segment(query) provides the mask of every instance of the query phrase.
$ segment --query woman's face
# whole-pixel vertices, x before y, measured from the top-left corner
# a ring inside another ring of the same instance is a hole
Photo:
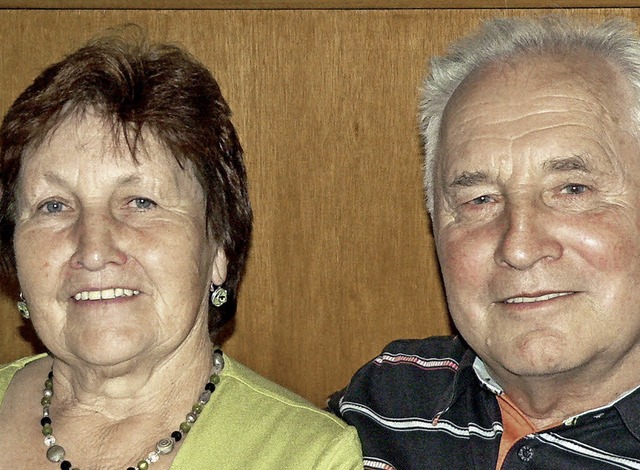
[[[69,118],[38,149],[24,157],[19,181],[17,218],[14,241],[20,285],[30,308],[33,324],[44,344],[58,357],[99,365],[118,365],[147,358],[156,359],[172,353],[182,346],[208,338],[207,319],[207,296],[210,282],[221,284],[226,274],[226,257],[207,237],[203,191],[191,172],[181,169],[170,153],[149,133],[143,133],[144,144],[135,164],[124,142],[116,145],[109,128],[97,115],[87,113],[83,118]]]

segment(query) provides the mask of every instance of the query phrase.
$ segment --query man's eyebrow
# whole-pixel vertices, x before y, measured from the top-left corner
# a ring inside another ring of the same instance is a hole
[[[544,162],[543,167],[546,172],[579,172],[588,173],[591,171],[585,160],[586,154],[581,154],[564,157],[555,157]],[[487,173],[483,171],[463,171],[452,179],[448,186],[451,188],[456,187],[470,187],[487,182],[489,178]]]
[[[545,162],[543,166],[546,171],[551,172],[578,172],[589,173],[590,169],[582,155],[573,155],[575,156],[563,157],[556,157]]]
[[[470,172],[464,171],[453,179],[449,185],[449,187],[471,187],[478,184],[486,182],[488,179],[487,173],[480,171]]]

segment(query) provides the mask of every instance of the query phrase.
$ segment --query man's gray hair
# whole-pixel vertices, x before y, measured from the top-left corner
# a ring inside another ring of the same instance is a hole
[[[640,39],[637,35],[635,23],[620,18],[607,20],[597,25],[574,17],[554,15],[538,18],[504,18],[490,20],[475,34],[455,42],[445,56],[432,58],[431,63],[431,72],[426,81],[420,105],[420,129],[425,151],[424,162],[425,177],[424,181],[428,211],[433,215],[434,203],[434,170],[438,149],[442,120],[446,105],[461,82],[474,71],[490,63],[507,61],[529,54],[561,54],[579,50],[585,50],[599,55],[618,67],[627,78],[637,98],[630,111],[636,122],[640,124]]]

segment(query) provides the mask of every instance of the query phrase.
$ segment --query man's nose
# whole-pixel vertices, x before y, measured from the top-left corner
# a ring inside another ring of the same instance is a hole
[[[562,254],[563,248],[560,240],[554,236],[550,211],[540,202],[533,200],[528,200],[515,203],[507,203],[503,217],[504,228],[503,228],[500,241],[495,254],[495,260],[500,265],[505,265],[520,270],[525,270],[532,267],[541,260],[551,260],[558,259]]]

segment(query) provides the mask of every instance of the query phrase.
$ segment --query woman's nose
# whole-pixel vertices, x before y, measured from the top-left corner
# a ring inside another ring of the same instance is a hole
[[[507,205],[504,215],[504,226],[495,255],[496,262],[501,265],[506,265],[515,269],[524,270],[531,268],[542,260],[550,261],[561,257],[563,250],[562,242],[553,234],[551,217],[543,203],[537,204],[533,201],[523,203]]]
[[[118,243],[119,222],[107,211],[84,210],[76,222],[75,232],[76,248],[71,260],[72,266],[76,268],[82,268],[93,271],[101,270],[109,264],[120,265],[126,263],[127,258]]]

